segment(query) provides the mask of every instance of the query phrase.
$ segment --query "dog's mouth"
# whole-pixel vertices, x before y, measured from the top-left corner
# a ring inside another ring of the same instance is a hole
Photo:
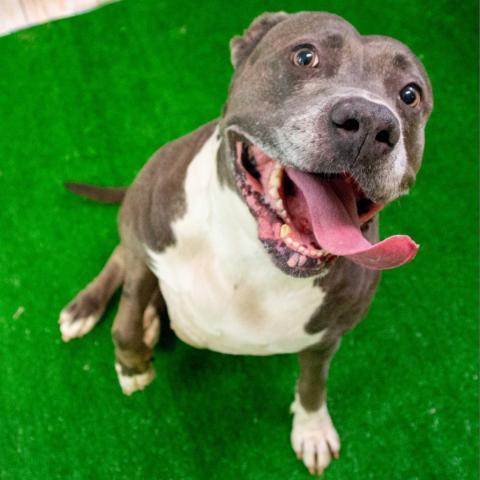
[[[367,268],[379,270],[396,267],[413,259],[418,247],[410,238],[402,235],[393,236],[373,245],[362,235],[362,229],[385,205],[370,200],[350,173],[336,174],[323,174],[309,173],[290,167],[286,167],[269,156],[257,146],[243,139],[235,141],[236,161],[236,181],[241,193],[257,222],[259,238],[280,267],[288,273],[298,275],[311,275],[321,270],[338,256],[343,256]]]

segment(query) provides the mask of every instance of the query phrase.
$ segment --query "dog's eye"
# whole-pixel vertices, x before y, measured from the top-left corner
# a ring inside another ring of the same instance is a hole
[[[420,93],[419,88],[412,84],[409,84],[402,89],[399,94],[402,101],[406,104],[412,107],[416,107],[420,103],[421,97]]]
[[[315,67],[318,63],[318,55],[313,47],[303,47],[293,52],[292,57],[292,61],[295,66],[304,67]]]

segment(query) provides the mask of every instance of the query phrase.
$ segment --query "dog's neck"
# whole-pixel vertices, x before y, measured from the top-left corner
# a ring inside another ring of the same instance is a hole
[[[278,283],[291,282],[296,282],[300,280],[286,274],[275,265],[258,237],[257,224],[248,207],[234,187],[218,174],[218,155],[222,142],[216,130],[207,141],[190,165],[185,185],[188,205],[195,229],[186,235],[195,235],[195,242],[208,242],[208,247],[211,251],[211,268],[215,263],[222,271],[222,275],[238,275],[239,269],[249,276],[253,275],[257,283],[274,285]],[[311,284],[311,280],[304,279],[306,283]],[[228,161],[233,159],[223,158]]]
[[[208,229],[207,235],[213,240],[214,255],[227,258],[233,254],[243,257],[246,261],[248,257],[256,258],[267,255],[257,235],[257,225],[248,208],[230,181],[226,181],[219,166],[219,152],[223,144],[217,128],[206,142],[189,167],[185,187],[187,198],[195,198],[196,202],[188,206],[199,222]],[[222,158],[223,162],[228,159]]]

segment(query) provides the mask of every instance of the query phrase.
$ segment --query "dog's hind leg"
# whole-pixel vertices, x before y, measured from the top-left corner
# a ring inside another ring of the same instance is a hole
[[[90,331],[100,319],[110,299],[114,293],[123,283],[125,266],[124,263],[124,250],[122,246],[118,246],[113,252],[106,264],[98,276],[82,290],[77,295],[60,313],[59,323],[62,339],[66,342],[74,338],[82,337]]]
[[[156,288],[143,314],[143,324],[144,334],[143,339],[145,343],[149,348],[153,349],[158,342],[160,335],[161,326],[160,324],[161,320],[160,319],[162,314],[166,308],[165,302],[159,288]]]
[[[122,391],[127,395],[142,389],[154,379],[155,373],[151,362],[153,347],[158,335],[159,325],[159,320],[157,308],[161,301],[161,296],[158,285],[158,280],[145,264],[144,260],[136,256],[132,252],[125,250],[125,276],[119,308],[113,324],[112,333],[115,349],[115,366]]]

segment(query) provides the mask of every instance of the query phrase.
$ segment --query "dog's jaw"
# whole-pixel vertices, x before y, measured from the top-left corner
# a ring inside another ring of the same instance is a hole
[[[293,223],[282,200],[283,169],[281,165],[267,156],[257,147],[252,144],[248,146],[245,142],[237,141],[235,145],[235,183],[242,197],[256,221],[258,228],[258,237],[278,268],[290,275],[300,277],[306,277],[320,274],[327,271],[335,257],[317,246],[313,245],[308,237],[301,234],[292,227]],[[254,155],[258,168],[264,172],[252,172],[248,165],[250,155]]]
[[[277,161],[264,151],[272,150],[267,146],[266,150],[254,137],[235,125],[229,125],[223,132],[223,154],[218,157],[219,164],[233,177],[230,183],[246,204],[257,225],[257,236],[277,267],[285,273],[298,277],[316,276],[327,272],[333,261],[339,256],[345,256],[367,268],[376,269],[394,268],[414,259],[418,247],[409,237],[402,235],[390,237],[374,245],[362,233],[376,214],[383,208],[384,204],[370,200],[353,174],[347,171],[340,174],[310,172],[286,166],[283,159]]]

